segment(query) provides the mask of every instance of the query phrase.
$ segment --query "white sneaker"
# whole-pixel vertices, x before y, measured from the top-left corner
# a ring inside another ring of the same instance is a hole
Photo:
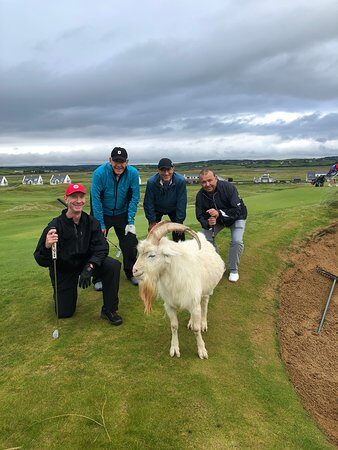
[[[100,280],[98,283],[97,281],[94,285],[94,289],[97,291],[102,291],[103,287],[102,283]]]
[[[239,280],[239,276],[238,272],[230,272],[229,277],[229,281],[233,282],[237,282]]]

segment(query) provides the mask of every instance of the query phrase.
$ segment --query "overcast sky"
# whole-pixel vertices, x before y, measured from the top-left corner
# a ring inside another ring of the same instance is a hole
[[[122,1],[104,0],[0,0],[0,165],[39,164],[98,164],[106,161],[113,146],[124,146],[129,153],[131,163],[156,162],[165,155],[177,162],[210,159],[249,159],[333,156],[338,154],[338,0],[126,0]]]

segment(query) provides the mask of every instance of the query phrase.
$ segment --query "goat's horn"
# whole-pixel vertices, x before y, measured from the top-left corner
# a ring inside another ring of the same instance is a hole
[[[147,237],[152,240],[154,244],[158,245],[159,241],[163,237],[169,232],[177,231],[180,232],[186,232],[192,236],[197,242],[200,250],[201,248],[201,243],[197,233],[190,228],[182,224],[166,221],[162,221],[152,228]]]
[[[155,232],[154,231],[160,227],[164,224],[168,223],[172,223],[169,221],[161,221],[157,223],[156,223],[151,229],[148,233],[147,239],[151,234]]]

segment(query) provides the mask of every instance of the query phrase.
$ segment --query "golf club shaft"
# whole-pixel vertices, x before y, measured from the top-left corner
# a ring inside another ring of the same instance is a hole
[[[57,199],[63,206],[67,207],[67,205],[62,199],[58,198]]]
[[[54,270],[54,284],[55,302],[57,321],[57,328],[58,326],[59,313],[58,308],[58,293],[57,274],[57,268],[56,264],[57,258],[57,244],[55,243],[53,244],[52,245],[52,255]]]

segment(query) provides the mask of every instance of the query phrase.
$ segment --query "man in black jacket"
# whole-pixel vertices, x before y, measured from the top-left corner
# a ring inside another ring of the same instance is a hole
[[[229,269],[229,281],[236,282],[239,278],[238,269],[241,256],[244,248],[243,237],[247,215],[247,210],[242,199],[239,196],[236,187],[228,181],[220,181],[215,174],[210,168],[205,168],[200,172],[199,177],[202,188],[197,194],[196,199],[196,214],[197,220],[202,224],[202,231],[208,241],[212,242],[216,249],[215,236],[225,227],[230,228],[231,234],[231,238],[228,263]]]
[[[122,325],[122,319],[118,312],[118,295],[121,263],[108,256],[109,247],[102,233],[100,224],[97,220],[83,211],[86,199],[86,190],[82,184],[69,184],[64,197],[68,209],[63,210],[61,215],[53,219],[43,231],[34,254],[35,259],[40,266],[49,268],[50,277],[54,290],[55,309],[59,318],[71,317],[75,312],[77,301],[77,286],[84,288],[90,287],[92,275],[99,275],[103,284],[103,306],[101,312],[101,318],[108,320],[114,325]],[[57,300],[55,296],[55,284],[54,269],[52,257],[52,247],[56,242],[57,248],[57,259],[56,263],[57,277]]]

